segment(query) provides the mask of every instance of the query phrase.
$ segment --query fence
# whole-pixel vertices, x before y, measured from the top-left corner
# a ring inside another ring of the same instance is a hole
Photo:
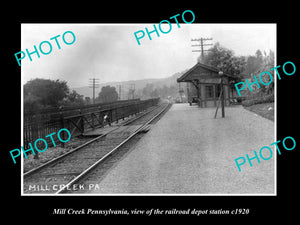
[[[23,145],[24,149],[29,149],[29,143],[34,142],[37,138],[42,138],[54,132],[58,132],[62,128],[67,128],[71,133],[71,137],[77,136],[84,133],[87,130],[105,126],[103,118],[107,114],[112,122],[116,122],[129,116],[145,110],[150,107],[158,104],[159,98],[156,99],[140,100],[139,99],[98,104],[80,107],[69,107],[57,109],[53,109],[41,110],[36,112],[28,111],[24,111],[24,141]],[[50,145],[52,143],[50,138],[49,143]],[[53,137],[56,143],[55,136],[55,134]]]

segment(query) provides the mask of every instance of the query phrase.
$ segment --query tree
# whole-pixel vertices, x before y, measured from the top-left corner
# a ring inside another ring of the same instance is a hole
[[[250,74],[248,75],[255,73],[260,69],[261,65],[262,62],[259,62],[257,57],[255,56],[249,56],[247,59],[245,67],[245,71],[243,72],[246,74]]]
[[[261,62],[263,59],[263,55],[261,51],[261,50],[258,49],[255,54],[255,55],[259,62]]]
[[[208,54],[203,57],[203,63],[214,67],[219,69],[219,70],[234,76],[236,76],[237,80],[241,79],[241,74],[244,70],[245,64],[246,64],[245,57],[241,56],[242,57],[238,57],[234,56],[234,52],[233,51],[222,46],[217,42],[210,50]]]
[[[151,99],[152,98],[156,98],[160,96],[159,91],[158,89],[154,89],[150,94]]]
[[[244,73],[250,75],[249,82],[253,82],[255,81],[254,76],[258,77],[262,72],[267,71],[271,72],[272,76],[273,81],[274,80],[274,71],[272,72],[269,70],[274,67],[274,53],[271,49],[268,55],[264,50],[264,54],[259,50],[257,50],[255,54],[256,55],[248,56],[246,64]],[[263,92],[272,93],[274,90],[274,82],[267,86],[261,84],[259,89],[256,85],[251,88],[255,90],[255,92]],[[262,76],[261,79],[262,79],[264,83],[269,83],[269,82],[271,78],[268,76]]]
[[[42,107],[40,103],[38,102],[40,102],[40,98],[29,93],[30,94],[24,95],[24,109],[30,109],[31,111],[35,111],[41,108]]]
[[[148,98],[152,97],[151,96],[151,92],[152,93],[154,89],[154,85],[151,83],[147,83],[146,85],[142,90],[143,97]]]
[[[256,73],[262,69],[268,62],[265,61],[269,59],[270,59],[269,56],[268,57],[265,51],[263,56],[262,51],[258,49],[255,53],[255,55],[249,56],[248,57],[246,61],[245,69],[244,73],[247,74],[251,75]],[[271,50],[270,52],[271,59],[272,57],[272,51]],[[274,58],[274,53],[273,55],[273,60]],[[273,61],[274,63],[274,60]]]
[[[38,108],[53,107],[58,106],[63,99],[68,96],[69,90],[69,89],[66,81],[55,80],[45,79],[36,78],[27,82],[24,86],[24,107],[27,108],[34,107],[35,109]]]
[[[270,69],[274,67],[274,53],[271,49],[268,56],[265,51],[264,53],[264,57],[261,53],[261,56],[259,56],[260,60],[260,66],[258,70],[256,71],[257,75],[265,71],[270,71]],[[266,86],[262,84],[260,89],[258,90],[261,92],[263,92],[269,94],[274,92],[274,75],[275,71],[271,72],[273,81],[270,85]],[[261,78],[263,81],[263,83],[269,83],[271,79],[269,76],[262,76]],[[260,50],[257,50],[256,54],[257,56],[257,52]]]
[[[64,105],[73,106],[85,105],[84,104],[84,102],[83,95],[78,94],[75,90],[72,90],[72,92],[68,94],[66,98],[63,102]]]
[[[115,87],[112,87],[108,85],[109,86],[106,86],[102,87],[101,91],[96,99],[97,102],[110,102],[117,101],[118,99],[118,94]]]
[[[234,78],[230,78],[229,83],[232,90],[234,88],[234,84],[241,81],[243,77],[242,78],[242,73],[245,69],[245,67],[246,61],[244,56],[237,57],[235,56],[233,51],[222,46],[217,42],[210,50],[208,54],[203,57],[203,63],[214,67],[225,73],[235,76]]]

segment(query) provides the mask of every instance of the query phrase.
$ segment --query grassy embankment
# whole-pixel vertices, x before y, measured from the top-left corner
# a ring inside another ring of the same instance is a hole
[[[244,108],[257,114],[274,122],[274,102],[270,102],[272,103],[266,103],[256,104],[249,106],[244,106]]]
[[[258,96],[255,98],[242,101],[242,104],[244,108],[253,112],[257,114],[274,122],[274,94],[269,94],[271,95],[259,96]]]

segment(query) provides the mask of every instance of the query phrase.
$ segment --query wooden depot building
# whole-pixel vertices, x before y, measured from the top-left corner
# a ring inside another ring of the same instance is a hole
[[[234,78],[234,76],[224,73],[220,72],[219,70],[215,68],[198,62],[198,63],[191,68],[180,77],[177,80],[177,82],[187,82],[187,93],[189,102],[198,102],[200,107],[216,107],[218,103],[219,98],[221,91],[221,79],[223,79],[223,84],[225,100],[225,106],[228,106],[230,104],[230,100],[236,96],[234,91],[232,91],[229,84],[230,78]]]

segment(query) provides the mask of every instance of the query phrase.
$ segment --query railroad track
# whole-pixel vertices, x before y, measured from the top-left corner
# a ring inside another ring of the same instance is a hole
[[[107,133],[93,139],[69,152],[42,165],[28,172],[23,174],[23,190],[24,194],[32,193],[37,194],[51,194],[53,193],[58,194],[66,192],[70,186],[75,185],[96,167],[103,162],[107,158],[119,149],[132,138],[141,132],[148,129],[149,124],[154,121],[167,110],[171,106],[168,104],[162,104],[146,113],[141,115],[134,119],[123,124],[115,129],[112,130]]]

